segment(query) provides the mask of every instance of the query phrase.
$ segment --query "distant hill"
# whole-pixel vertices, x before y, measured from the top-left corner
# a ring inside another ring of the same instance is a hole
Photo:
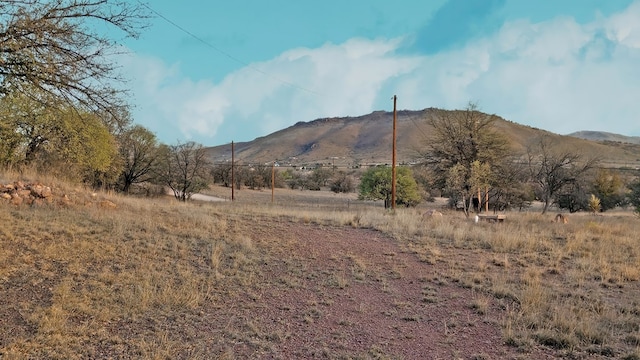
[[[356,117],[323,118],[307,122],[299,122],[292,126],[254,140],[235,144],[235,160],[240,163],[270,163],[275,161],[281,166],[297,166],[321,164],[325,165],[346,166],[376,164],[390,164],[392,160],[392,134],[393,112],[377,111],[370,114]],[[495,124],[498,130],[503,132],[511,141],[513,152],[523,152],[531,141],[544,133],[559,143],[576,150],[586,156],[598,156],[607,166],[624,167],[640,167],[640,145],[628,143],[595,141],[574,136],[565,136],[498,118]],[[427,120],[436,113],[436,109],[431,108],[418,111],[403,110],[397,112],[397,163],[411,163],[420,160],[420,150],[425,148],[431,131]],[[231,161],[231,145],[227,144],[208,148],[211,158],[217,163]]]
[[[599,141],[619,142],[626,143],[636,144],[640,144],[640,137],[636,136],[628,136],[606,132],[598,131],[579,131],[567,135],[570,136],[588,140]]]

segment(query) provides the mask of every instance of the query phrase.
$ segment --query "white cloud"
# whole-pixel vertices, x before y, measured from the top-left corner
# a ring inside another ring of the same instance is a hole
[[[640,101],[640,66],[640,0],[622,12],[584,25],[568,17],[560,17],[539,24],[523,20],[506,23],[497,33],[461,48],[427,56],[401,54],[402,39],[353,39],[341,44],[328,43],[316,49],[300,48],[290,50],[271,60],[253,64],[230,74],[220,82],[196,81],[183,77],[177,64],[169,66],[150,57],[132,56],[124,64],[130,73],[139,75],[134,82],[138,121],[158,133],[162,140],[170,142],[178,138],[192,138],[207,145],[214,145],[236,140],[244,141],[276,131],[297,122],[332,116],[355,116],[390,107],[390,97],[397,93],[401,109],[421,109],[426,107],[461,108],[469,101],[479,101],[482,110],[495,113],[510,120],[560,133],[582,130],[600,130],[640,136]]]
[[[142,74],[134,80],[134,91],[138,94],[137,101],[141,104],[136,113],[142,124],[154,129],[160,127],[173,127],[172,135],[177,129],[183,137],[196,139],[209,145],[214,138],[218,144],[235,139],[248,140],[286,127],[298,121],[306,121],[321,117],[332,116],[360,115],[371,111],[375,106],[374,102],[384,83],[392,78],[414,70],[419,63],[419,59],[394,55],[394,50],[398,48],[401,39],[381,40],[353,39],[338,45],[328,43],[317,49],[302,48],[290,50],[267,62],[253,64],[228,75],[218,85],[205,81],[196,82],[180,76],[179,67],[175,65],[165,68],[155,59],[132,55],[123,63],[130,74]],[[217,134],[222,127],[231,133]],[[159,133],[160,138],[167,136]]]
[[[586,25],[577,24],[572,18],[563,17],[540,23],[518,21],[504,24],[499,32],[489,37],[468,45],[462,49],[438,54],[424,60],[426,66],[399,82],[412,106],[425,105],[459,109],[468,101],[479,101],[483,110],[496,113],[510,120],[562,133],[591,129],[640,135],[639,112],[640,86],[636,79],[640,79],[640,47],[635,39],[640,29],[640,1],[635,3],[624,12]]]

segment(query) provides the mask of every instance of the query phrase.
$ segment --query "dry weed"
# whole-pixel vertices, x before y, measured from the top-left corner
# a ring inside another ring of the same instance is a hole
[[[177,319],[199,313],[203,303],[216,304],[230,294],[246,294],[253,299],[261,296],[257,264],[265,260],[265,250],[281,255],[288,274],[280,279],[284,287],[299,288],[301,277],[313,277],[328,288],[349,289],[364,281],[376,282],[382,292],[391,293],[390,279],[404,276],[402,264],[395,264],[388,274],[373,273],[371,266],[357,254],[346,254],[347,266],[334,266],[325,273],[310,273],[298,260],[286,258],[289,239],[269,233],[268,225],[271,220],[377,229],[393,236],[409,252],[421,259],[426,267],[438,265],[443,271],[428,277],[420,295],[423,306],[440,302],[436,285],[452,282],[475,289],[477,295],[467,304],[481,314],[489,314],[494,301],[500,307],[504,338],[508,344],[525,348],[537,343],[558,349],[586,351],[594,346],[615,348],[617,356],[632,358],[639,345],[640,251],[640,224],[635,218],[615,215],[598,217],[575,215],[568,224],[551,223],[549,216],[527,213],[511,213],[503,224],[474,223],[458,213],[445,212],[442,219],[425,222],[420,209],[398,209],[393,214],[379,207],[352,204],[338,208],[318,204],[309,207],[247,203],[187,204],[171,201],[129,198],[111,194],[99,194],[119,205],[117,212],[95,207],[12,208],[0,205],[0,239],[4,248],[0,255],[0,281],[9,285],[47,287],[48,299],[24,299],[19,311],[37,331],[30,337],[18,338],[0,348],[3,358],[56,358],[92,358],[94,350],[82,348],[84,343],[103,343],[123,353],[134,352],[142,358],[171,358],[188,352],[194,358],[206,358],[198,349],[183,349],[181,340],[167,330],[151,329],[125,337],[112,337],[106,329],[110,327],[153,327],[149,316]],[[257,336],[256,346],[265,346],[287,334],[277,334],[249,326],[235,335],[243,339]],[[262,220],[264,236],[252,237],[243,232],[244,223]],[[324,315],[316,304],[301,315],[302,322],[315,323]],[[234,350],[229,348],[217,355],[221,358],[235,358]],[[453,321],[441,325],[449,333],[457,323]],[[406,321],[420,320],[407,315]]]

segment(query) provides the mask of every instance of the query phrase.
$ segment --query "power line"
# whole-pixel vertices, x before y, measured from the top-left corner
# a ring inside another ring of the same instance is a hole
[[[152,8],[148,5],[138,0],[138,3],[166,22],[208,47],[216,51],[234,61],[246,67],[271,79],[295,89],[319,96],[320,94],[314,91],[295,84],[277,77],[273,76],[266,72],[238,58],[216,46],[196,35],[192,32],[168,18]]]
[[[420,126],[418,126],[418,125],[413,117],[410,117],[410,119],[414,125],[422,134],[425,140],[428,139],[428,136]]]

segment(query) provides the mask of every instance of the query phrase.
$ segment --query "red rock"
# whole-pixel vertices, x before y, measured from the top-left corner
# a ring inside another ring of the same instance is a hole
[[[16,194],[13,194],[11,198],[11,203],[14,205],[18,206],[22,204],[23,202],[23,198]]]

